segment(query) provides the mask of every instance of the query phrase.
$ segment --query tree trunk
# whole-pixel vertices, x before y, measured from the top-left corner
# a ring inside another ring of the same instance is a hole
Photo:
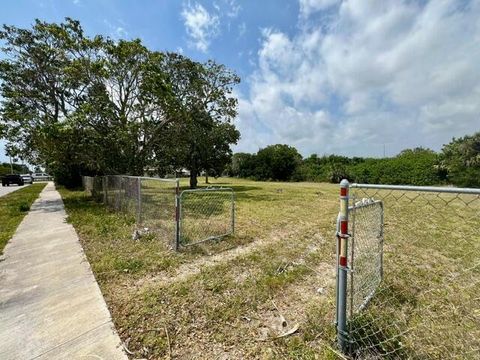
[[[190,188],[194,190],[197,186],[198,182],[197,177],[198,173],[197,168],[198,162],[197,164],[196,149],[195,143],[191,143],[192,146],[190,154]]]
[[[197,186],[198,181],[197,178],[197,173],[196,169],[191,169],[190,172],[190,187],[191,189],[195,189]]]
[[[208,184],[209,184],[209,181],[208,172],[205,172],[205,183]]]

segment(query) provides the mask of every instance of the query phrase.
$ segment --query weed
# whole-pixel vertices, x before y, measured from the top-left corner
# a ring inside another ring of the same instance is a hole
[[[19,204],[19,211],[22,212],[28,212],[30,209],[30,204],[26,202],[23,202]]]

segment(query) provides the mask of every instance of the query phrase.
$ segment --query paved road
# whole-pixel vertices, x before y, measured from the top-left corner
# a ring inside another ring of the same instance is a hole
[[[121,347],[120,339],[114,330],[110,314],[85,256],[74,228],[65,222],[66,215],[61,197],[54,187],[53,183],[48,183],[6,247],[4,254],[4,260],[0,262],[0,360],[19,359],[128,359]]]
[[[1,186],[0,189],[0,197],[1,197],[7,194],[25,187],[30,185],[17,186],[19,185],[12,185],[8,186],[4,186],[6,187]]]

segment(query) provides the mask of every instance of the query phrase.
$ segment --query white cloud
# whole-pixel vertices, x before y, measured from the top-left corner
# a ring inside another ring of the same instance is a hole
[[[116,40],[129,38],[129,34],[125,27],[125,25],[123,21],[119,20],[117,24],[113,24],[109,21],[106,19],[104,19],[104,24],[107,26],[109,34],[110,37]]]
[[[243,22],[238,25],[238,37],[243,37],[241,36],[245,35],[247,29],[246,24],[247,23]]]
[[[365,155],[381,155],[384,143],[389,143],[389,154],[411,146],[429,146],[437,149],[452,138],[480,130],[480,76],[480,1],[433,0],[428,2],[381,0],[345,1],[328,11],[335,11],[328,25],[320,24],[307,27],[300,26],[297,34],[293,36],[272,29],[263,30],[260,50],[257,55],[257,70],[250,80],[250,91],[241,101],[240,116],[253,116],[261,122],[269,142],[283,142],[295,145],[305,154],[331,152]],[[308,5],[310,10],[304,10],[304,16],[323,9],[331,3],[324,1],[300,1],[301,9]],[[239,149],[255,151],[254,144],[241,141]]]
[[[207,52],[211,42],[218,34],[219,30],[219,16],[210,14],[200,3],[191,4],[189,3],[184,5],[181,13],[188,36],[190,37],[191,43],[196,49],[203,52]]]
[[[226,7],[226,16],[230,17],[231,18],[236,18],[239,14],[241,10],[241,6],[238,4],[236,0],[224,0]]]
[[[340,2],[339,0],[299,0],[300,14],[301,17],[307,17],[314,13],[328,8]]]

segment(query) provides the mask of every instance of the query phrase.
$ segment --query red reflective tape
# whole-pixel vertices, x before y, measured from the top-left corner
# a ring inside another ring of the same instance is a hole
[[[340,196],[347,196],[348,192],[348,188],[344,187],[346,188],[341,187],[343,188],[340,188]]]
[[[346,267],[347,265],[347,258],[344,256],[340,256],[339,261],[340,266],[342,266]]]
[[[347,234],[348,232],[348,221],[346,220],[342,220],[340,225],[341,234]]]

